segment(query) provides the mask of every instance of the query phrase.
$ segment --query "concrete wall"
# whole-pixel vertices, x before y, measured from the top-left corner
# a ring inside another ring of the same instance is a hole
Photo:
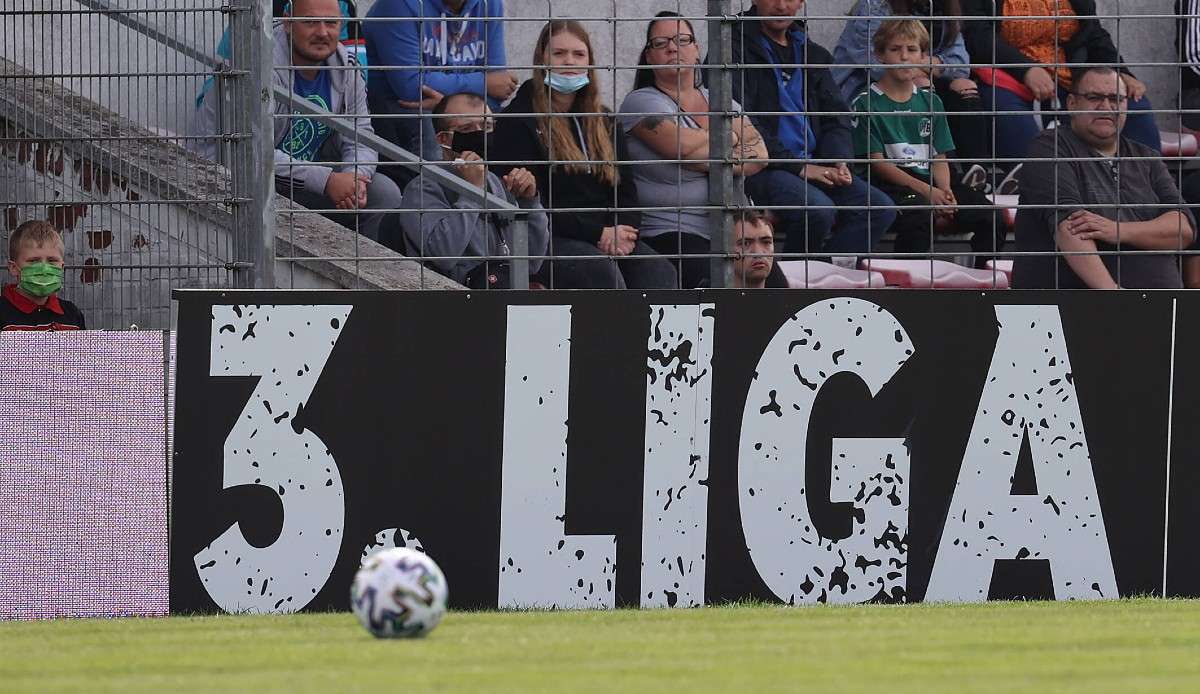
[[[143,74],[132,78],[71,78],[62,80],[75,92],[150,128],[179,133],[187,133],[194,108],[193,99],[202,82],[203,67],[106,19],[91,14],[0,16],[0,55],[32,70],[56,73]],[[686,16],[703,17],[708,3],[697,0],[506,0],[506,14],[514,20],[507,25],[507,46],[511,65],[530,65],[533,44],[546,16],[587,18],[600,64],[617,67],[612,75],[603,78],[608,101],[615,106],[629,89],[644,36],[645,19],[661,9],[673,9]],[[1170,0],[1097,0],[1101,14],[1124,17],[1105,20],[1127,61],[1134,63],[1175,61],[1173,9]],[[224,0],[155,0],[154,8],[187,9],[186,13],[141,15],[155,18],[173,34],[193,44],[215,48],[225,24],[219,9]],[[814,39],[832,49],[844,23],[843,16],[855,0],[809,0],[805,9]],[[1173,67],[1141,67],[1134,69],[1149,84],[1156,107],[1174,109],[1178,74]],[[31,10],[83,10],[82,6],[71,0],[6,0],[4,9]],[[120,0],[126,7],[147,7],[141,0]],[[698,24],[697,31],[707,49],[707,28]],[[359,0],[360,12],[366,12],[375,0]],[[1175,122],[1169,114],[1159,114],[1164,125]],[[733,5],[749,7],[751,0],[734,0]],[[148,76],[153,72],[170,72],[172,76]]]
[[[587,22],[600,64],[616,67],[614,78],[606,77],[605,87],[610,105],[616,106],[632,86],[633,71],[627,68],[636,65],[644,40],[646,20],[662,9],[670,9],[688,17],[704,17],[707,11],[706,0],[506,0],[506,15],[519,19],[549,16],[597,19]],[[1169,0],[1098,0],[1099,14],[1123,18],[1104,20],[1125,59],[1131,63],[1158,63],[1175,61],[1173,5]],[[844,17],[856,0],[808,0],[804,10],[809,19],[810,35],[819,43],[832,50],[845,24]],[[1156,108],[1175,108],[1178,90],[1178,72],[1174,67],[1143,67],[1133,69],[1149,85]],[[506,41],[510,64],[530,65],[532,50],[543,21],[515,21],[506,26]],[[708,46],[706,27],[699,22],[695,28],[706,51]],[[750,0],[734,0],[732,4],[736,9],[751,7]],[[1164,125],[1175,121],[1171,114],[1159,114]],[[360,8],[364,13],[371,2],[362,2]]]
[[[195,110],[194,100],[208,68],[166,48],[162,44],[102,16],[71,0],[2,0],[3,10],[53,13],[0,16],[0,58],[5,58],[34,73],[52,75],[64,86],[88,100],[152,130],[186,133]],[[215,48],[226,25],[219,10],[223,0],[108,0],[114,5],[129,8],[154,8],[154,13],[132,13],[139,20],[157,22],[166,32],[192,45]],[[163,9],[176,9],[179,13],[163,13]]]

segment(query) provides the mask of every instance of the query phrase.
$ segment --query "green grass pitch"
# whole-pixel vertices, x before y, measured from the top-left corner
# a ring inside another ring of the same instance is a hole
[[[721,692],[868,691],[892,692],[1133,691],[1200,692],[1200,601],[1144,600],[1084,603],[994,603],[967,606],[927,605],[793,608],[747,605],[689,610],[622,610],[602,612],[454,612],[425,640],[380,641],[369,636],[350,614],[320,614],[0,623],[0,690],[6,692],[78,690],[180,694],[193,691],[284,692],[368,691],[569,692]]]

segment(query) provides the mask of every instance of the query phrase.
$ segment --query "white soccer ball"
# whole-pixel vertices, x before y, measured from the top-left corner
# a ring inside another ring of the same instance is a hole
[[[392,548],[376,552],[365,558],[352,583],[350,594],[352,610],[366,629],[375,636],[381,638],[416,637],[424,636],[438,624],[445,613],[448,589],[443,573],[432,558],[422,552],[408,548]]]

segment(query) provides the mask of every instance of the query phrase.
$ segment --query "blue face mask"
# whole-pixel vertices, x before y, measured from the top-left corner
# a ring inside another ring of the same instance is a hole
[[[586,72],[578,75],[568,75],[552,72],[548,72],[544,81],[550,88],[557,92],[565,94],[572,94],[586,87],[590,82],[589,76]]]

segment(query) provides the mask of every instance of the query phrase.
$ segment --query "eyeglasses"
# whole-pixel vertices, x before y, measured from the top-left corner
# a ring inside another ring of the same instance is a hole
[[[678,47],[684,47],[692,45],[696,42],[694,35],[690,34],[679,34],[672,37],[656,37],[651,39],[646,43],[649,48],[660,50],[666,48],[672,41]]]
[[[1110,103],[1115,107],[1119,108],[1125,106],[1128,100],[1127,96],[1114,93],[1103,93],[1089,92],[1087,93],[1072,93],[1077,97],[1082,99],[1090,106],[1094,108],[1098,108]]]

